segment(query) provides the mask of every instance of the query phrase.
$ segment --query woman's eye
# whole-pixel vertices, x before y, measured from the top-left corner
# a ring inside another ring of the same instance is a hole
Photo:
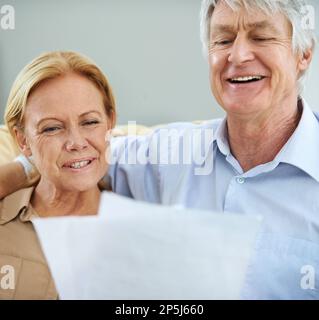
[[[62,128],[58,127],[46,127],[48,128],[45,128],[41,131],[44,133],[52,133],[56,132],[60,129]]]
[[[94,125],[98,124],[100,122],[97,120],[91,120],[89,121],[85,121],[83,124],[87,126]]]

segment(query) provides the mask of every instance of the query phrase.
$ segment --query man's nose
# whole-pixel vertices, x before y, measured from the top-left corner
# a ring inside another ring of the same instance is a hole
[[[88,147],[88,143],[86,139],[81,132],[80,129],[71,129],[68,134],[67,140],[65,146],[66,150],[70,152],[71,151],[80,151]]]
[[[255,57],[254,53],[252,49],[251,43],[249,43],[249,40],[243,37],[237,37],[234,41],[234,42],[230,50],[230,55],[229,53],[228,61],[234,64],[235,65],[241,65],[246,63],[247,62],[254,60]]]

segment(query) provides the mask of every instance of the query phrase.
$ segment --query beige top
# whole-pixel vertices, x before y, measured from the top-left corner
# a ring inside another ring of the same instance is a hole
[[[35,188],[27,188],[14,193],[0,201],[0,299],[57,299],[58,295],[45,258],[41,248],[34,228],[31,221],[32,217],[37,216],[30,203],[31,196]],[[14,281],[10,281],[9,276],[13,279],[12,274],[14,274]],[[13,283],[15,288],[11,288]]]

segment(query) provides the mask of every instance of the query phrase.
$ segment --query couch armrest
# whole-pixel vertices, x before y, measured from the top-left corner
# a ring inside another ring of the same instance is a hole
[[[6,164],[7,163],[11,161],[19,154],[19,150],[9,132],[6,126],[0,125],[0,165]]]

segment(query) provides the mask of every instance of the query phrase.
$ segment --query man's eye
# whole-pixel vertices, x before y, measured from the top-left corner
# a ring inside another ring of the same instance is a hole
[[[261,42],[275,40],[272,38],[267,38],[257,37],[253,39],[254,41]]]
[[[227,45],[231,43],[233,41],[229,40],[220,40],[222,41],[217,41],[213,44],[218,45]]]

